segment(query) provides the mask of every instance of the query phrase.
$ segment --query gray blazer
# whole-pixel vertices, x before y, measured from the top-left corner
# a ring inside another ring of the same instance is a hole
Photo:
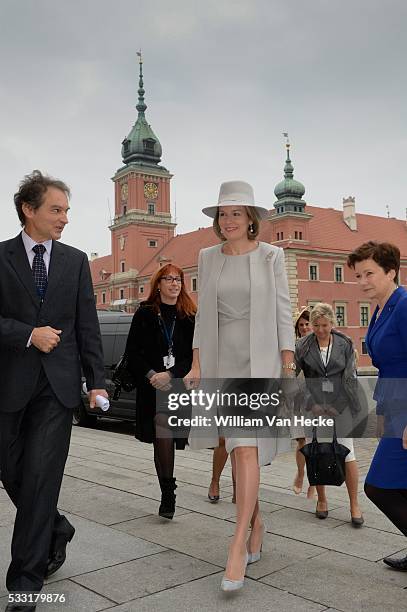
[[[333,391],[325,394],[322,389],[322,381],[325,376],[325,370],[323,366],[317,341],[314,332],[296,341],[295,358],[298,373],[303,372],[305,379],[302,392],[299,396],[301,404],[306,410],[310,410],[313,404],[328,405],[333,405],[340,414],[349,407],[353,415],[359,413],[361,409],[358,393],[354,349],[351,339],[336,330],[332,330],[332,348],[326,370],[327,376],[333,387]]]
[[[293,350],[295,346],[290,301],[283,249],[266,243],[261,242],[250,258],[250,352],[251,374],[252,378],[278,378],[281,374],[281,350]],[[199,303],[196,317],[193,347],[199,348],[199,352],[202,378],[216,378],[218,374],[218,324],[217,293],[218,283],[226,257],[222,252],[222,243],[200,251],[198,265]]]
[[[37,294],[32,272],[20,233],[16,238],[0,243],[0,370],[2,383],[0,387],[0,411],[11,412],[21,410],[32,396],[42,366],[54,392],[61,403],[68,408],[72,408],[80,403],[81,366],[85,375],[88,389],[105,388],[103,356],[101,340],[88,261],[86,254],[72,247],[53,241],[48,277],[48,284],[45,298],[42,304]],[[32,345],[27,349],[27,343],[34,327],[47,326],[62,330],[61,340],[57,347],[48,354],[41,352]]]

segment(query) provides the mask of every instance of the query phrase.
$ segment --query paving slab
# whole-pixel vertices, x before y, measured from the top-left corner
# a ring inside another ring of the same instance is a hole
[[[94,483],[103,485],[129,492],[135,492],[140,486],[154,484],[158,487],[157,478],[144,473],[111,465],[104,464],[89,460],[81,460],[81,463],[69,466],[65,469],[65,473],[71,476]]]
[[[169,549],[184,553],[224,568],[226,563],[229,539],[234,530],[234,525],[230,522],[192,513],[187,515],[183,515],[171,521],[164,521],[160,522],[154,517],[145,517],[117,525],[113,528],[137,536],[145,538],[152,542],[156,542]]]
[[[293,491],[266,485],[261,485],[259,491],[259,499],[263,501],[279,505],[288,508],[310,511],[315,511],[316,500],[308,500],[305,495],[295,495]],[[330,503],[330,507],[333,508],[342,507],[344,503],[342,499],[336,501],[329,497]]]
[[[374,511],[371,508],[371,504],[366,503],[362,503],[361,507],[365,521],[365,526],[385,532],[393,533],[399,535],[400,535],[400,531],[393,525],[387,517],[380,512]],[[338,508],[332,511],[329,511],[329,517],[341,520],[345,522],[349,521],[349,508],[347,507]]]
[[[367,562],[363,560],[364,569],[357,571],[357,566],[354,562],[348,563],[344,555],[340,556],[336,553],[327,553],[290,566],[261,579],[262,582],[281,588],[306,599],[317,600],[320,604],[337,608],[346,612],[382,612],[386,610],[401,610],[406,609],[406,591],[400,586],[390,584],[384,580],[379,580],[376,565],[371,563],[371,573],[369,574]]]
[[[76,516],[66,515],[75,527],[76,531],[75,536],[67,549],[67,560],[60,570],[48,580],[52,582],[86,573],[157,553],[163,551],[163,547],[140,538],[135,537],[129,534],[121,533],[117,530]]]
[[[42,611],[51,612],[98,612],[112,607],[112,601],[105,598],[100,595],[69,580],[64,580],[45,585],[41,593],[42,595],[53,594],[64,595],[66,601],[62,602],[60,601],[53,603],[38,603],[37,608],[38,612]],[[0,598],[0,609],[6,606],[8,597]]]
[[[182,584],[219,572],[219,568],[213,565],[184,554],[169,550],[151,556],[87,574],[72,579],[76,582],[118,603],[122,603]]]
[[[12,532],[12,525],[8,525],[0,527],[0,597],[1,597],[7,594],[7,591],[5,583],[6,576],[6,572],[10,562],[10,555]]]
[[[326,553],[326,549],[269,533],[265,533],[263,543],[261,561],[248,565],[246,574],[252,578],[258,579],[266,575],[302,561],[306,562],[309,558]]]
[[[161,612],[169,610],[179,612],[246,612],[253,610],[257,612],[323,612],[326,607],[282,591],[246,578],[243,589],[235,593],[223,593],[220,589],[220,582],[223,574],[221,573],[207,577],[133,601],[110,609],[116,612]]]
[[[403,536],[380,531],[364,526],[358,529],[353,528],[349,522],[345,523],[329,517],[324,520],[319,520],[311,513],[288,509],[274,512],[269,516],[264,517],[267,531],[319,546],[328,549],[373,561],[377,561],[385,556],[401,550],[405,547],[406,542]]]
[[[158,505],[157,501],[140,496],[98,485],[94,485],[91,489],[86,489],[73,493],[66,493],[62,491],[60,496],[58,505],[61,511],[69,512],[78,516],[106,525],[110,525],[126,521],[148,515],[158,513]],[[188,511],[180,509],[178,514],[187,512]]]

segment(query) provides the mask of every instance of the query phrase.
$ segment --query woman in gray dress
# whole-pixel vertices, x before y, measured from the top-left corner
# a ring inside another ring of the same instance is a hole
[[[259,230],[259,220],[267,216],[268,210],[255,205],[253,191],[250,185],[240,180],[222,183],[217,206],[204,207],[203,212],[214,219],[214,230],[222,243],[200,252],[198,268],[199,284],[199,302],[194,336],[192,369],[185,379],[186,388],[196,387],[200,379],[241,378],[280,378],[282,370],[291,374],[295,368],[293,357],[294,341],[288,285],[282,249],[256,240]],[[226,436],[226,452],[232,453],[235,463],[237,519],[235,532],[230,545],[225,574],[220,587],[225,591],[242,588],[246,565],[259,560],[264,529],[258,506],[259,466],[269,463],[280,449],[289,450],[289,440],[269,437],[230,437]],[[217,447],[219,434],[217,430],[203,439],[190,436],[191,448]],[[249,525],[252,530],[247,540]]]

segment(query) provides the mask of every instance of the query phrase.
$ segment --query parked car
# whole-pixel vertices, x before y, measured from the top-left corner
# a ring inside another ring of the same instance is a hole
[[[96,423],[96,420],[102,416],[115,419],[124,420],[135,421],[135,405],[136,389],[129,393],[122,390],[118,400],[113,400],[114,385],[112,382],[112,374],[117,363],[124,352],[133,314],[123,312],[99,310],[98,315],[103,345],[106,386],[110,399],[110,407],[107,413],[97,408],[90,410],[87,396],[82,390],[82,400],[80,405],[74,410],[73,419],[73,424],[88,426]]]

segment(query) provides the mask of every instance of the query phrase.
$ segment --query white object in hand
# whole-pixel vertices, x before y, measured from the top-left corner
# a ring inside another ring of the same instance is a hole
[[[108,399],[100,395],[97,395],[95,399],[95,405],[103,411],[105,412],[109,410],[110,406],[110,403]],[[84,393],[88,393],[87,389],[86,382],[84,382],[82,388],[84,392]]]

